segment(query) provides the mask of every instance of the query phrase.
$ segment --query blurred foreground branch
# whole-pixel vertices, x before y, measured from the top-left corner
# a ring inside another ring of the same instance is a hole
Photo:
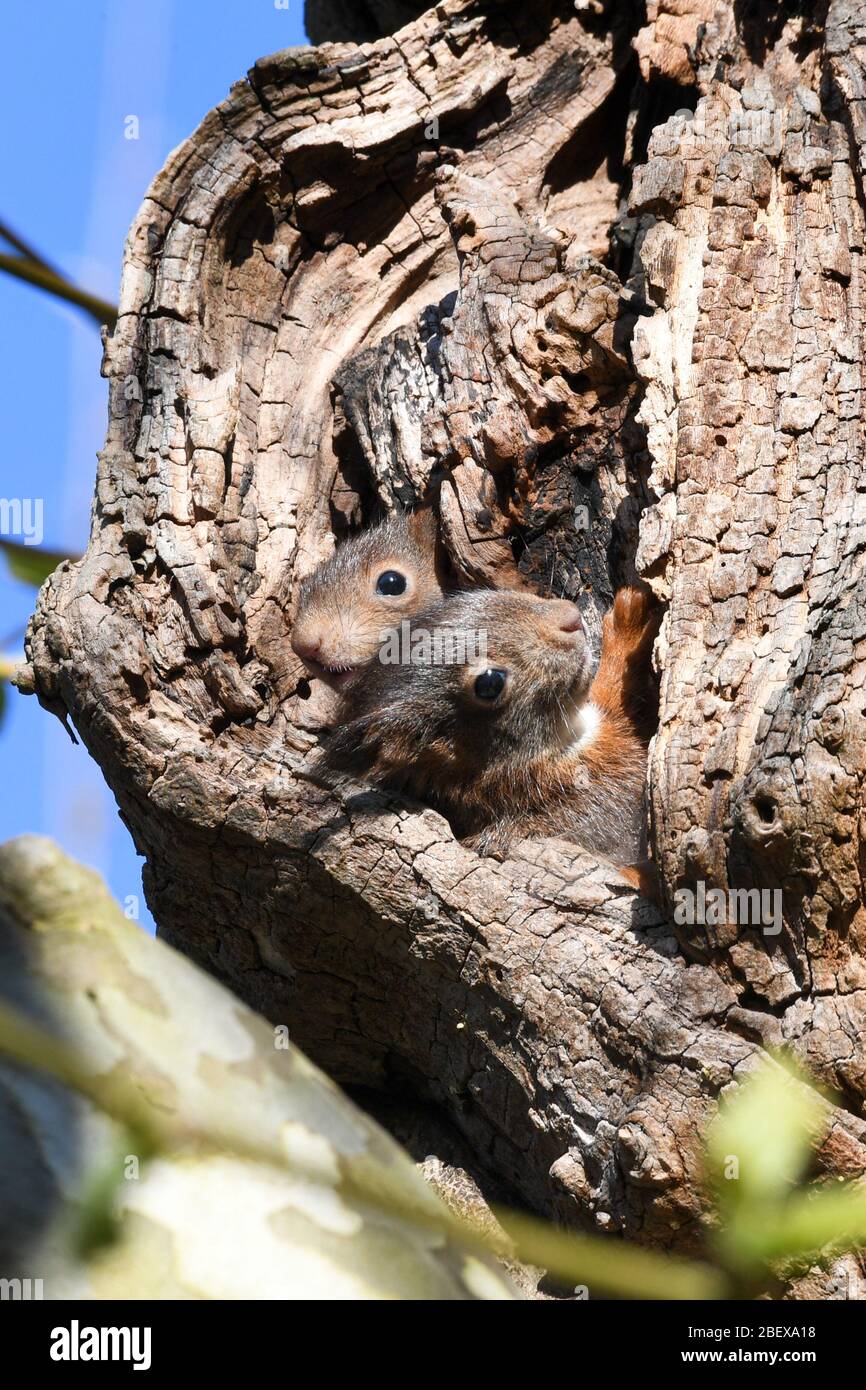
[[[0,251],[0,269],[13,276],[85,310],[100,326],[105,324],[112,329],[117,320],[117,307],[76,285],[61,272],[56,269],[7,225],[0,223],[0,238],[17,250],[16,256]]]

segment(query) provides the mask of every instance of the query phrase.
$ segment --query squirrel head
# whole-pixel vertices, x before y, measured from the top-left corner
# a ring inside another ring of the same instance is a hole
[[[569,601],[540,599],[519,592],[479,590],[451,595],[407,622],[394,637],[398,649],[385,647],[344,700],[344,724],[334,733],[327,755],[332,765],[370,772],[378,780],[401,783],[420,796],[469,797],[492,777],[501,781],[531,761],[572,747],[582,734],[581,714],[593,675],[593,661],[579,609]]]
[[[428,508],[410,515],[400,514],[341,544],[333,556],[302,581],[290,643],[311,674],[341,692],[351,686],[379,652],[383,632],[433,604],[443,594],[444,564],[434,516]]]

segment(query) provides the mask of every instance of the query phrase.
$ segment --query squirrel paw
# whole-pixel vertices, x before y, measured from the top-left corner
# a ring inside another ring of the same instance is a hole
[[[614,603],[605,620],[606,634],[624,651],[640,651],[650,647],[657,634],[661,618],[661,610],[648,586],[622,588],[615,594]]]
[[[595,703],[612,715],[625,715],[640,740],[647,743],[657,724],[658,684],[651,667],[651,652],[660,626],[663,610],[646,585],[621,588],[616,594],[613,605],[603,620],[601,658],[590,694]]]
[[[630,586],[621,588],[616,593],[611,613],[613,627],[621,633],[640,633],[645,625],[654,607],[654,601],[651,591],[647,588]]]

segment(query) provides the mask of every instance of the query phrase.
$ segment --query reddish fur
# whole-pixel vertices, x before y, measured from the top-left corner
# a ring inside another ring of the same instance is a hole
[[[629,587],[618,590],[612,607],[603,619],[602,642],[600,662],[590,693],[591,701],[609,717],[613,747],[619,738],[633,734],[646,743],[654,732],[656,700],[650,660],[653,645],[659,629],[661,614],[648,588]]]
[[[622,877],[634,887],[643,895],[658,905],[662,903],[660,885],[657,871],[654,865],[648,860],[634,865],[622,866],[619,871]]]
[[[659,630],[661,613],[648,588],[627,587],[619,590],[603,621],[600,663],[590,691],[590,700],[603,712],[598,734],[584,754],[588,765],[615,778],[627,774],[637,751],[643,758],[648,740],[654,731],[657,697],[650,663],[653,645]],[[661,899],[657,871],[649,860],[621,868],[622,875],[645,896],[658,903]]]
[[[651,703],[652,676],[650,658],[660,619],[649,591],[636,588],[622,588],[603,621],[600,663],[589,693],[589,700],[601,711],[602,717],[596,736],[582,753],[587,765],[606,775],[615,777],[632,769],[636,755],[642,758],[652,732]]]
[[[537,761],[525,770],[525,784],[533,786],[532,794],[526,793],[524,813],[515,817],[507,805],[519,799],[513,774],[505,791],[494,767],[463,798],[464,810],[475,811],[484,822],[499,821],[503,832],[483,831],[472,836],[476,844],[506,843],[513,833],[526,836],[560,834],[570,811],[581,817],[580,805],[595,799],[603,803],[614,787],[634,787],[643,781],[648,743],[654,731],[656,704],[651,659],[653,645],[659,629],[661,613],[648,588],[621,588],[603,621],[601,659],[588,696],[602,716],[594,736],[579,752],[585,774],[569,793],[563,794],[560,775],[561,761],[557,754]],[[650,899],[660,900],[656,871],[648,860],[623,867],[624,877]],[[504,804],[497,804],[504,791]]]

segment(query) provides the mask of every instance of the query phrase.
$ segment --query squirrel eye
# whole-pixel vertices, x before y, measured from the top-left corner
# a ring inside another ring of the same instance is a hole
[[[385,596],[396,596],[401,595],[405,592],[407,585],[406,577],[396,570],[388,570],[380,574],[376,582],[376,593]]]
[[[490,701],[497,699],[505,687],[507,675],[506,670],[490,668],[481,673],[474,682],[474,693],[479,700]]]

